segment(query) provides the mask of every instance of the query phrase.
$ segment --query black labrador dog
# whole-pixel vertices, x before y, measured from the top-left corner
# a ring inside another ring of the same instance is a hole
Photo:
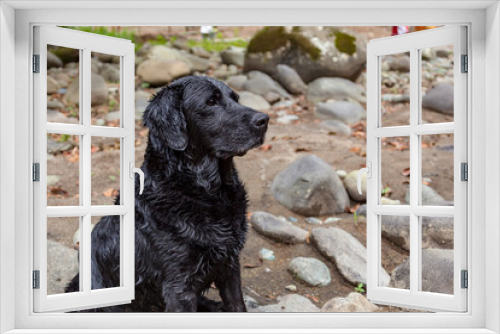
[[[247,202],[246,193],[233,163],[233,157],[242,156],[249,150],[262,144],[265,138],[269,117],[265,114],[239,104],[238,95],[223,83],[206,76],[189,76],[177,80],[157,93],[152,99],[144,114],[143,123],[150,129],[144,164],[141,168],[145,175],[144,194],[138,195],[139,183],[136,177],[135,222],[135,299],[129,304],[107,307],[87,311],[108,312],[176,312],[215,311],[246,312],[241,287],[239,254],[244,245],[247,227],[246,216]],[[119,216],[106,216],[93,228],[91,240],[92,289],[96,289],[119,286]],[[203,295],[213,282],[219,290],[222,303],[210,300]],[[78,291],[78,274],[69,284],[65,291]]]

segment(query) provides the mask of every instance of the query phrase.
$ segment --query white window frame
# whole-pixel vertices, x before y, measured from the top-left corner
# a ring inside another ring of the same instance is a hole
[[[500,151],[499,118],[500,100],[500,13],[497,1],[430,2],[408,1],[344,1],[326,2],[322,1],[210,2],[151,2],[77,1],[73,2],[27,1],[5,1],[0,4],[1,75],[0,80],[0,213],[1,217],[0,278],[0,331],[16,333],[41,333],[43,328],[50,328],[52,332],[77,333],[73,328],[87,329],[88,333],[118,332],[144,333],[148,327],[159,333],[234,333],[236,328],[248,328],[244,332],[304,333],[309,332],[334,333],[498,333],[500,329],[500,288],[497,283],[500,278],[500,233],[498,221],[500,214]],[[27,260],[31,242],[32,203],[27,195],[31,192],[31,139],[32,129],[30,96],[31,32],[34,24],[83,25],[293,25],[423,25],[464,24],[469,27],[470,57],[468,132],[472,134],[469,143],[470,162],[469,215],[471,241],[468,246],[470,279],[468,293],[468,313],[405,314],[145,314],[88,314],[75,316],[70,314],[32,314],[31,262]],[[120,6],[133,9],[102,9]],[[486,253],[490,256],[486,267]]]

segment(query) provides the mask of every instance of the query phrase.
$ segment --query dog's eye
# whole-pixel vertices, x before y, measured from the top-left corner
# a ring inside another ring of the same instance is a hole
[[[206,101],[206,104],[209,106],[214,106],[216,103],[214,99],[210,99]]]

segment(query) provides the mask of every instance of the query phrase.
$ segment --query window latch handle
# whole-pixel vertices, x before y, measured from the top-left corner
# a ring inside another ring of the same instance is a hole
[[[361,178],[363,173],[367,172],[367,178],[370,179],[371,179],[372,175],[371,162],[367,162],[367,167],[363,168],[360,169],[357,174],[357,187],[359,194],[362,194],[361,185],[362,178],[361,180]]]
[[[139,192],[140,196],[143,192],[144,188],[144,173],[141,169],[134,166],[134,162],[130,162],[129,165],[129,175],[131,179],[134,179],[135,173],[139,174],[140,180],[140,190]]]

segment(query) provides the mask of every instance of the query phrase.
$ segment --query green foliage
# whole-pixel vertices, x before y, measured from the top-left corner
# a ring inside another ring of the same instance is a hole
[[[150,83],[143,82],[142,84],[141,82],[141,88],[149,88],[150,87]]]
[[[71,138],[72,137],[68,134],[62,134],[58,141],[58,142],[63,143],[61,142],[65,142]]]
[[[92,33],[113,37],[125,39],[132,41],[135,45],[135,51],[139,50],[142,46],[142,45],[137,38],[134,32],[126,29],[122,29],[119,31],[114,31],[107,28],[109,27],[99,26],[62,26],[62,28],[74,29],[75,30]]]
[[[186,44],[190,47],[199,46],[206,50],[210,52],[216,51],[219,52],[224,50],[232,46],[247,48],[248,42],[242,39],[228,40],[224,40],[218,37],[215,39],[208,39],[208,38],[200,40],[188,40]]]
[[[116,179],[116,177],[112,175],[109,175],[109,178],[111,181],[115,181]]]
[[[281,26],[277,27],[270,27],[268,26],[257,32],[248,45],[248,52],[254,53],[257,52],[264,52],[273,51],[291,44],[303,52],[309,55],[311,59],[318,60],[321,54],[321,50],[315,46],[305,37],[300,33],[301,31],[299,27],[293,27],[291,33],[287,33],[284,27]]]
[[[356,227],[357,225],[357,214],[358,213],[354,212],[354,221]]]
[[[157,35],[156,39],[147,41],[152,45],[164,45],[168,43],[168,40],[162,35]]]
[[[357,286],[357,287],[354,288],[355,291],[359,293],[363,293],[365,292],[364,285],[363,283],[359,283]]]
[[[381,194],[384,195],[392,191],[391,190],[389,187],[387,187],[383,189],[382,190]]]
[[[349,54],[351,57],[356,51],[356,45],[355,43],[356,39],[355,37],[345,33],[339,31],[335,31],[334,34],[336,38],[335,39],[335,45],[337,49],[341,52]]]

